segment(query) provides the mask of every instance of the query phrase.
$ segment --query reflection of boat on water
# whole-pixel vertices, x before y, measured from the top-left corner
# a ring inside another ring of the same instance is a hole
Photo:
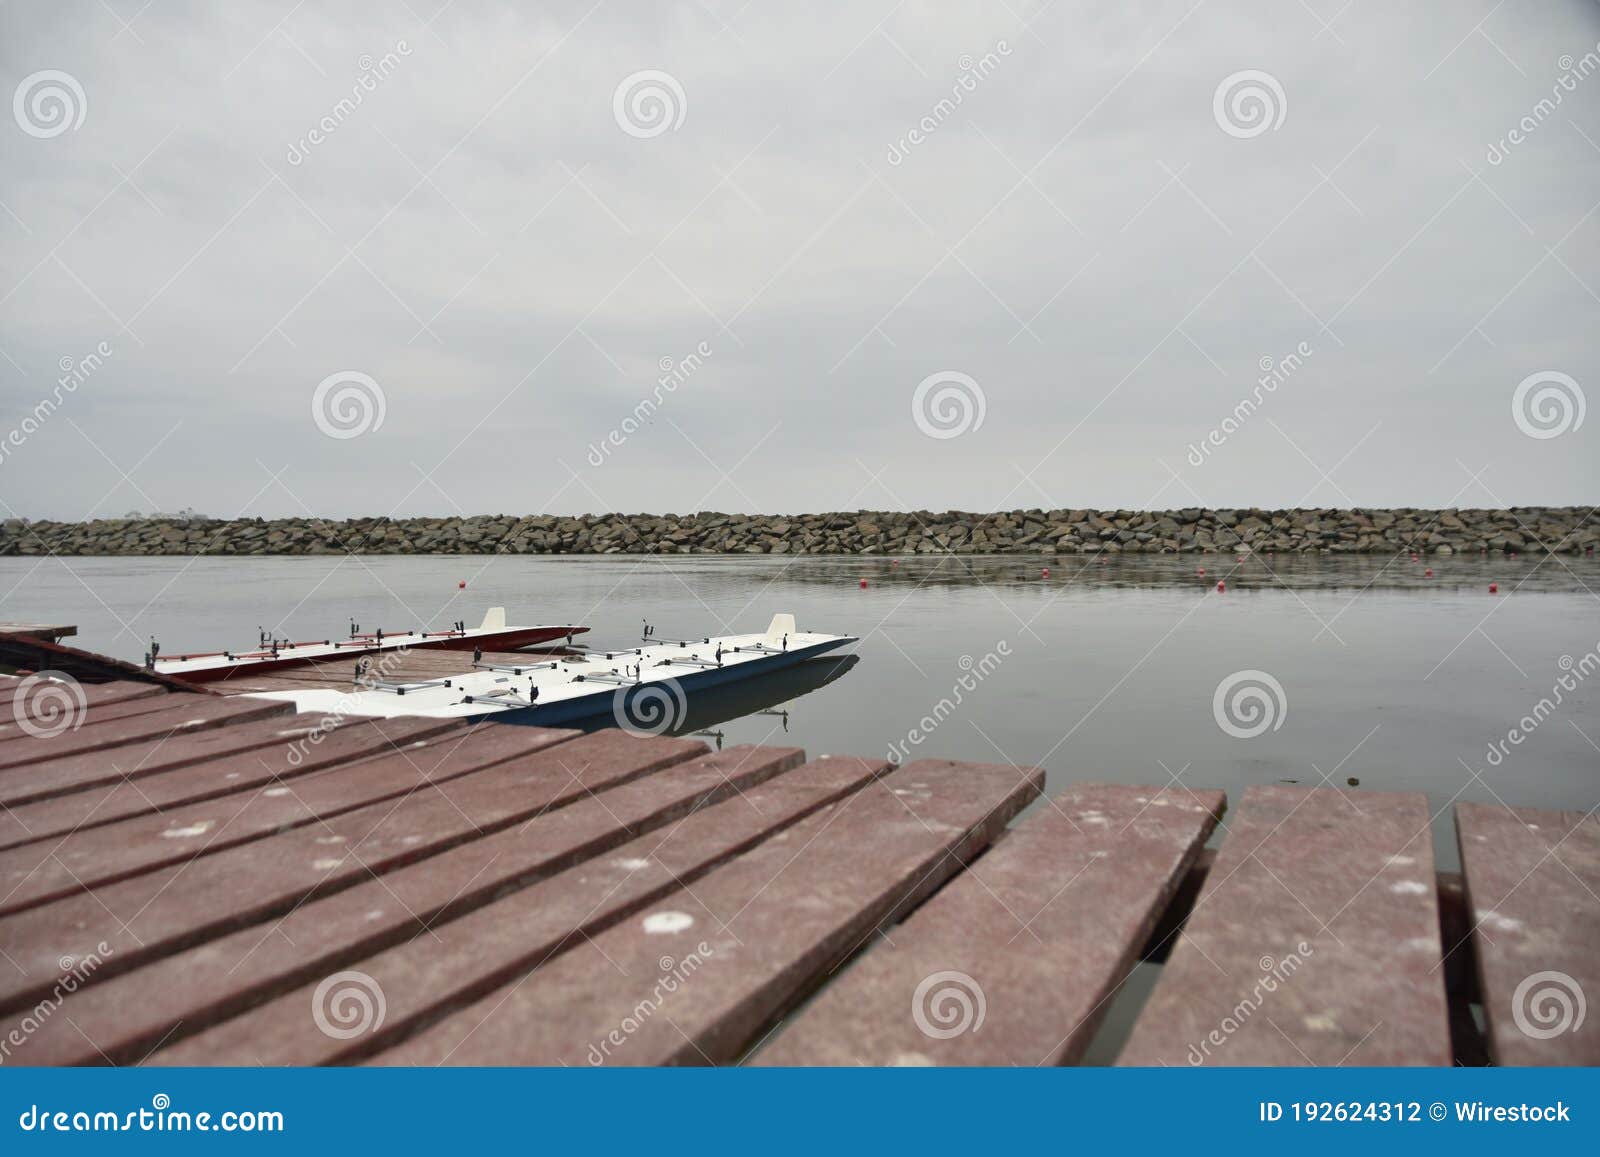
[[[754,676],[742,683],[710,689],[689,699],[684,719],[665,733],[678,736],[707,732],[723,723],[758,714],[782,716],[782,730],[787,731],[787,711],[770,710],[818,690],[839,678],[860,662],[860,655],[847,654],[812,659],[766,674]]]

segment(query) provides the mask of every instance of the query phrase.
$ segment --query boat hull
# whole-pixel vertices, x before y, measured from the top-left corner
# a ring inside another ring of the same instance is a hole
[[[686,709],[687,696],[737,681],[744,681],[764,673],[776,671],[825,654],[856,640],[852,637],[841,637],[731,666],[707,668],[672,678],[684,692]],[[617,692],[496,713],[483,721],[528,726],[560,726],[578,724],[616,715]],[[668,680],[653,680],[616,689],[623,692],[623,707],[631,706],[639,696],[662,687]],[[637,727],[630,729],[654,734],[669,728]]]

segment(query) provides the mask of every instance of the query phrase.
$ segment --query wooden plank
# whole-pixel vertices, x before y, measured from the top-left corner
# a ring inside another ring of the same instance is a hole
[[[196,732],[189,732],[117,748],[80,754],[22,769],[65,787],[70,785],[76,793],[92,793],[180,768],[213,761],[240,758],[223,774],[224,778],[245,767],[259,749],[308,741],[308,737],[323,729],[322,717],[275,715],[261,721]],[[0,774],[1,795],[11,773]],[[48,798],[68,796],[65,790]],[[5,813],[0,808],[0,823]]]
[[[1200,852],[1164,909],[1141,952],[1141,959],[1147,963],[1165,964],[1170,955],[1171,949],[1194,907],[1215,860],[1215,849],[1208,847]]]
[[[513,894],[453,922],[354,964],[386,1000],[384,1024],[353,1039],[329,1036],[303,1010],[314,1007],[326,974],[152,1058],[158,1064],[248,1063],[253,1064],[344,1064],[372,1053],[611,926],[786,827],[868,783],[887,767],[887,763],[848,758],[827,758],[741,791],[741,797],[703,808],[662,832],[653,832]],[[644,781],[650,785],[681,775],[682,765]]]
[[[78,734],[95,727],[134,717],[166,713],[180,719],[176,713],[184,711],[192,712],[196,702],[186,696],[180,698],[155,687],[146,686],[142,695],[124,695],[110,702],[88,702],[85,688],[85,706],[80,710],[74,709],[69,726],[61,734]],[[61,726],[62,718],[32,718],[33,712],[23,712],[19,703],[11,713],[12,718],[0,723],[0,742],[40,739],[39,727]]]
[[[122,854],[133,845],[121,842],[126,831],[90,834],[91,830],[143,816],[163,831],[208,823],[213,831],[237,833],[242,811],[258,796],[285,797],[284,812],[290,815],[301,788],[285,786],[288,781],[329,768],[353,765],[371,757],[395,752],[409,768],[419,764],[406,758],[413,745],[421,746],[429,737],[467,730],[462,720],[398,718],[378,720],[352,720],[307,734],[295,733],[241,757],[206,762],[17,806],[0,811],[0,880],[4,880],[5,851],[25,845],[81,837],[91,846],[103,848],[125,866],[137,858]],[[352,799],[366,788],[365,773],[353,772]],[[381,795],[382,777],[372,782],[374,800]],[[217,801],[198,811],[190,806],[209,800]],[[162,844],[170,850],[171,838],[163,835]]]
[[[1511,809],[1497,805],[1460,803],[1455,810],[1467,900],[1492,1060],[1497,1065],[1600,1065],[1600,1009],[1587,1007],[1600,996],[1600,815],[1590,812]]]
[[[96,684],[80,684],[79,689],[87,706],[107,705],[140,698],[149,698],[170,694],[159,685],[140,682],[112,682]],[[13,719],[18,708],[15,702],[17,696],[25,690],[35,694],[38,683],[29,683],[24,678],[11,679],[0,679],[0,707],[12,708],[11,714]]]
[[[1450,1065],[1451,1051],[1443,979],[1430,817],[1426,796],[1414,793],[1374,794],[1274,786],[1251,786],[1245,793],[1195,907],[1120,1057],[1120,1065]]]
[[[98,777],[62,776],[60,768],[64,759],[150,741],[164,741],[174,737],[293,713],[293,704],[264,700],[210,697],[191,701],[167,711],[115,721],[104,726],[0,745],[0,803],[13,804],[79,789]],[[119,778],[119,773],[105,770],[108,760],[91,760],[102,768],[97,781]]]
[[[398,802],[385,801],[267,839],[248,843],[191,861],[98,886],[90,894],[75,885],[68,895],[53,875],[51,890],[33,889],[24,912],[16,894],[0,905],[15,911],[0,919],[0,940],[18,966],[0,970],[0,1012],[37,998],[55,977],[57,956],[82,952],[103,938],[113,956],[98,977],[236,929],[275,918],[310,899],[333,894],[387,872],[521,824],[706,752],[703,743],[677,739],[639,739],[614,730],[588,735],[428,789]],[[177,839],[201,855],[211,833],[183,833]],[[40,893],[57,899],[41,906]]]
[[[120,846],[91,834],[71,847],[54,848],[48,842],[23,846],[0,853],[0,884],[7,892],[0,900],[0,914],[18,911],[143,871],[143,865],[123,861]],[[171,847],[169,858],[186,862],[209,851],[222,834],[205,823],[196,823],[165,828],[162,839]],[[475,830],[463,807],[454,807],[449,799],[430,798],[432,813],[445,812],[436,831],[419,822],[408,847],[436,838],[459,839],[462,827]],[[507,797],[481,801],[484,815],[496,816],[523,803],[520,794],[510,785],[521,785],[521,763],[500,773],[495,782],[505,781]],[[555,755],[555,765],[541,764],[541,791],[554,787],[569,793],[578,789],[579,777]],[[637,750],[615,752],[622,775],[639,775],[665,764],[658,762],[643,767],[632,761],[639,754]],[[275,766],[242,764],[241,776],[262,784],[278,777]],[[476,804],[483,793],[478,779],[459,788]],[[703,749],[703,744],[689,743],[677,756],[685,759]],[[572,759],[585,759],[595,743],[587,738]],[[602,778],[612,770],[603,763],[594,773]],[[527,741],[530,747],[543,746],[531,733]],[[320,862],[330,858],[324,853],[312,857]],[[359,826],[366,817],[359,815],[352,822]],[[371,841],[364,828],[359,835]]]
[[[529,822],[298,907],[268,925],[255,925],[76,993],[66,1009],[82,1034],[67,1024],[42,1026],[26,1046],[30,1064],[100,1059],[139,1060],[159,1044],[174,1045],[227,1016],[302,982],[318,982],[333,970],[399,943],[439,944],[486,903],[558,872],[586,874],[600,855],[643,832],[655,832],[697,808],[748,789],[800,761],[798,749],[738,748],[671,766],[636,781],[537,816]],[[248,1057],[254,1054],[247,1030],[242,1046],[230,1020],[219,1031],[233,1033],[220,1041],[207,1032],[171,1052],[170,1056]],[[315,1029],[308,1003],[296,1009],[296,1019]],[[259,1022],[259,1010],[245,1015],[250,1027]]]
[[[91,885],[193,857],[194,845],[173,833],[202,829],[209,837],[203,847],[208,853],[410,791],[433,780],[446,780],[576,736],[576,732],[535,729],[491,743],[466,742],[472,731],[458,720],[402,719],[358,721],[330,732],[301,765],[290,765],[280,751],[263,754],[231,771],[228,764],[203,764],[100,792],[93,791],[27,805],[0,814],[0,832],[26,823],[30,837],[0,852],[0,881],[7,871],[49,855],[80,884]],[[126,818],[105,814],[119,810],[135,812]],[[105,803],[85,812],[86,803]]]
[[[1108,998],[1127,976],[1152,928],[1212,830],[1226,802],[1222,793],[1086,784],[1063,793],[1004,838],[832,983],[764,1045],[754,1062],[761,1065],[1036,1065],[1071,1063],[1087,1049]]]
[[[637,915],[555,958],[524,980],[503,987],[373,1059],[379,1064],[596,1064],[718,1063],[732,1060],[776,1016],[835,964],[852,953],[873,930],[921,901],[996,837],[1010,819],[1041,791],[1043,773],[1033,769],[924,760],[905,766],[771,839]],[[682,981],[663,996],[668,977]]]

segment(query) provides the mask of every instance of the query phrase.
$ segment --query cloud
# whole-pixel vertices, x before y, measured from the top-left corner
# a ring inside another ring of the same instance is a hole
[[[5,93],[46,69],[73,76],[88,103],[81,125],[45,139],[0,121],[0,438],[57,389],[58,366],[108,344],[115,353],[0,462],[0,513],[71,518],[192,505],[215,515],[918,507],[1577,503],[1594,495],[1594,424],[1545,440],[1520,433],[1510,406],[1519,381],[1548,370],[1600,391],[1594,247],[1600,235],[1600,76],[1582,76],[1549,114],[1534,112],[1600,43],[1598,8],[1576,0],[1514,15],[1441,2],[1414,9],[1247,3],[814,5],[801,22],[730,4],[501,6],[396,4],[331,11],[279,2],[131,8],[76,2],[9,11],[0,64]],[[917,384],[943,371],[968,375],[983,390],[985,421],[957,438],[926,438],[911,412]],[[311,409],[318,383],[345,370],[370,376],[383,389],[384,423],[356,438],[325,437]],[[1218,85],[1246,70],[1268,74],[1282,90],[1281,124],[1245,136],[1214,119]],[[617,86],[641,71],[670,75],[683,93],[669,128],[641,136],[617,123]],[[1305,344],[1316,351],[1199,467],[1185,452],[1256,390],[1261,368]],[[584,451],[659,394],[626,442],[594,467]],[[704,343],[712,352],[688,380],[664,392],[658,379]],[[1538,126],[1491,164],[1491,148],[1530,115]]]

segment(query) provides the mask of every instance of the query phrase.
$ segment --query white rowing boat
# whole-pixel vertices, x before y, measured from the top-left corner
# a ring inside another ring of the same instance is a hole
[[[764,633],[706,637],[696,640],[642,642],[637,648],[594,651],[526,663],[474,663],[468,672],[444,678],[408,681],[368,680],[360,690],[302,689],[258,693],[252,697],[292,701],[298,711],[330,718],[411,716],[480,719],[538,725],[563,725],[610,715],[625,729],[660,734],[683,720],[692,693],[787,667],[857,641],[855,637],[798,631],[792,614],[776,614]]]

